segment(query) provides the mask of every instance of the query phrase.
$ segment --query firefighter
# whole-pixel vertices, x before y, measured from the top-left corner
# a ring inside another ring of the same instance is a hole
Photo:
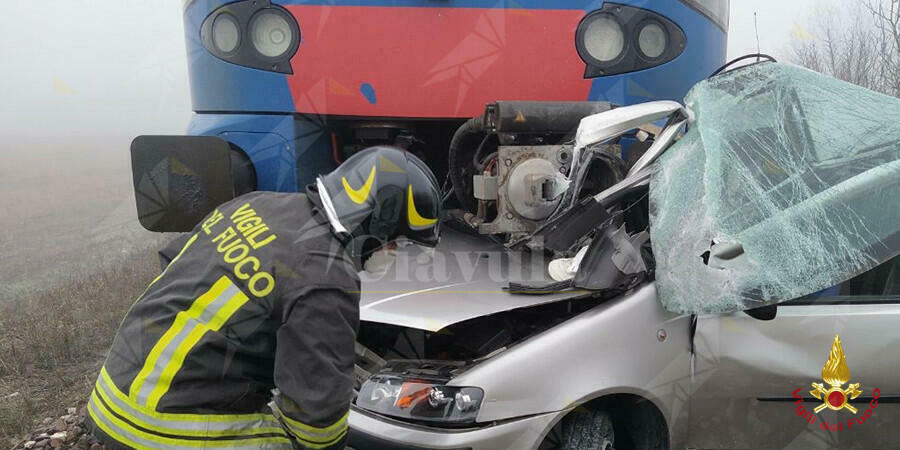
[[[434,176],[424,163],[408,152],[388,147],[373,147],[355,154],[329,175],[320,176],[306,194],[254,192],[220,205],[178,244],[180,251],[162,250],[168,264],[133,305],[120,326],[88,404],[87,425],[99,440],[111,447],[147,447],[342,448],[347,440],[349,407],[354,383],[355,340],[358,327],[360,288],[358,272],[372,253],[402,236],[415,243],[433,248],[439,237],[440,192]]]

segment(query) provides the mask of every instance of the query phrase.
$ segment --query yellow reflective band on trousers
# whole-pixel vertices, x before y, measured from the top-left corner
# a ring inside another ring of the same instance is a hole
[[[339,419],[332,424],[325,427],[315,427],[290,418],[285,414],[281,410],[273,401],[270,405],[275,413],[283,422],[292,435],[302,443],[305,447],[316,449],[329,447],[344,437],[348,430],[348,424],[349,410]]]
[[[161,398],[168,390],[175,375],[181,368],[185,358],[190,351],[208,331],[218,331],[237,310],[247,302],[248,298],[227,276],[222,276],[210,289],[195,300],[188,310],[179,312],[174,321],[151,350],[142,368],[131,385],[128,396],[134,401],[154,411]]]
[[[91,398],[92,404],[102,400],[102,406],[137,426],[152,432],[171,435],[183,436],[206,437],[242,436],[266,434],[286,435],[280,423],[272,414],[201,414],[163,413],[148,409],[134,402],[115,385],[104,366],[95,385],[94,393],[97,399]]]
[[[244,438],[236,437],[215,440],[211,439],[187,439],[174,436],[164,436],[144,430],[117,416],[110,411],[94,391],[88,405],[88,412],[95,425],[110,437],[123,444],[137,449],[168,448],[205,448],[290,449],[292,444],[286,436],[271,436],[249,437]]]

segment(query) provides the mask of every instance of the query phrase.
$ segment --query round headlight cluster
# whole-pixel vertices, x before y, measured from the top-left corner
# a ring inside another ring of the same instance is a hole
[[[588,13],[580,22],[576,31],[576,49],[580,57],[586,64],[585,77],[589,78],[638,71],[661,65],[678,57],[685,49],[686,37],[683,31],[677,24],[657,13],[647,9],[610,3],[605,3],[600,9]]]
[[[293,34],[293,30],[289,23],[280,11],[268,9],[260,11],[251,19],[250,26],[250,33],[253,46],[259,53],[268,58],[277,58],[284,55],[289,50],[294,39]]]
[[[283,73],[292,73],[291,59],[298,49],[300,42],[300,29],[294,17],[285,9],[268,1],[256,0],[243,0],[223,5],[208,16],[200,28],[201,39],[205,47],[215,56],[228,62],[258,69]]]

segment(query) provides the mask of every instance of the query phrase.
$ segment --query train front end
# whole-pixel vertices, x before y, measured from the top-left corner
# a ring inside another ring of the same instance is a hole
[[[352,153],[371,145],[396,145],[422,156],[442,180],[448,169],[447,150],[455,130],[467,119],[482,114],[486,105],[499,100],[538,102],[604,101],[619,105],[664,99],[680,100],[694,83],[707,76],[724,61],[728,10],[728,0],[650,1],[514,0],[187,0],[184,5],[184,25],[194,114],[184,136],[140,136],[132,146],[133,168],[139,215],[145,228],[157,231],[187,230],[221,201],[250,190],[300,191],[320,173],[328,172]]]

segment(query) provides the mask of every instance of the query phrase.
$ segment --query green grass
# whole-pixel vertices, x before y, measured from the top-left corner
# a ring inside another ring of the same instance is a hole
[[[153,246],[132,254],[101,255],[86,269],[59,277],[49,286],[18,292],[15,298],[0,301],[0,447],[7,443],[12,444],[21,436],[31,431],[46,417],[58,417],[64,414],[67,407],[82,404],[89,394],[101,364],[123,317],[135,299],[160,270]]]

